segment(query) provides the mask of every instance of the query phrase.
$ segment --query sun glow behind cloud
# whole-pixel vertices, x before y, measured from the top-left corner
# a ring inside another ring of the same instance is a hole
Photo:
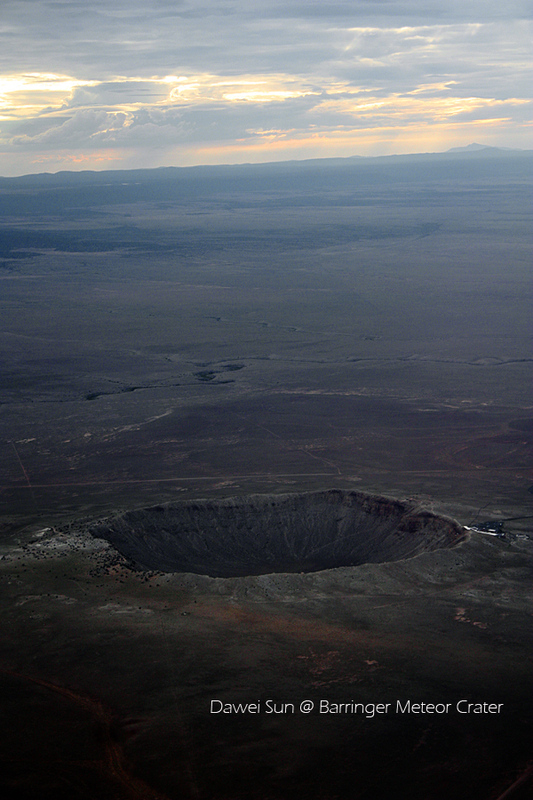
[[[293,76],[276,75],[230,78],[209,74],[141,78],[135,77],[114,76],[105,81],[94,81],[80,80],[69,76],[35,73],[0,76],[0,111],[4,118],[21,117],[29,113],[42,115],[68,111],[75,107],[105,108],[110,111],[122,111],[151,106],[167,106],[175,104],[203,104],[215,102],[273,102],[320,93],[303,87],[303,80]],[[112,86],[116,95],[110,109],[108,94]],[[94,91],[83,94],[76,94],[76,90],[90,86]]]
[[[517,98],[507,98],[503,101],[492,98],[451,96],[447,97],[432,97],[422,98],[409,96],[421,93],[424,89],[418,89],[404,95],[395,94],[385,97],[366,97],[359,101],[348,98],[341,100],[326,100],[317,106],[317,110],[333,112],[348,115],[363,124],[366,119],[374,123],[380,119],[394,119],[402,121],[407,125],[415,119],[419,122],[424,119],[436,121],[446,121],[458,115],[469,115],[481,110],[488,112],[495,107],[522,105],[528,104],[528,100]]]
[[[80,86],[91,86],[96,85],[96,81],[78,80],[69,76],[46,73],[32,73],[28,74],[11,74],[0,76],[0,114],[2,119],[19,118],[24,118],[29,114],[38,114],[49,108],[59,108],[71,96],[74,89]]]
[[[57,150],[57,164],[96,166],[114,161],[124,161],[124,151],[137,147],[157,149],[169,160],[234,159],[240,154],[262,160],[269,152],[272,157],[299,157],[334,154],[350,155],[350,148],[373,152],[378,141],[385,151],[424,143],[430,150],[432,141],[445,139],[429,129],[437,126],[450,132],[470,125],[505,128],[511,120],[513,108],[529,104],[525,98],[503,98],[458,95],[456,80],[421,84],[405,92],[387,92],[385,88],[353,86],[346,82],[316,83],[290,75],[220,76],[208,74],[152,76],[148,78],[118,76],[105,81],[88,81],[65,75],[35,74],[9,75],[0,83],[1,119],[10,121],[34,119],[34,130],[13,133],[8,143],[13,147],[42,151],[31,163],[53,163],[46,150]],[[260,108],[270,105],[276,109],[267,119],[285,122],[275,128],[252,123],[265,121]],[[227,116],[230,135],[222,122]],[[63,145],[72,152],[60,153]],[[196,140],[196,159],[192,142]]]

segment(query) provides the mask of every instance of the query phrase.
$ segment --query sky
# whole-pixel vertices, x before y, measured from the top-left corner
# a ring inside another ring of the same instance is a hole
[[[368,156],[439,151],[471,143],[525,149],[531,149],[531,20],[529,0],[149,0],[2,0],[0,15],[0,176],[87,169],[93,170],[275,161],[324,157]]]

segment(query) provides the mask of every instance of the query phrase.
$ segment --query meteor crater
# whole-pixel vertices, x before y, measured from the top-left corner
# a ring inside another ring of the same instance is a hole
[[[465,538],[464,529],[452,520],[418,509],[406,502],[350,491],[329,490],[320,492],[278,495],[254,495],[214,501],[207,500],[173,503],[135,510],[101,521],[90,530],[93,535],[108,541],[121,553],[142,569],[170,572],[186,572],[222,578],[278,573],[312,572],[341,567],[406,559],[427,551],[452,547]]]

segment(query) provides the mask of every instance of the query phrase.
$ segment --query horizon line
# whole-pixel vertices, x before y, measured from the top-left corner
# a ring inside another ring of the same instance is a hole
[[[151,167],[120,167],[96,169],[62,169],[54,171],[48,171],[21,173],[16,175],[0,175],[0,180],[4,181],[16,180],[20,178],[34,177],[46,175],[53,176],[64,174],[78,174],[88,173],[99,174],[119,172],[144,172],[173,169],[178,170],[210,169],[244,167],[252,167],[270,166],[276,164],[289,164],[332,161],[348,161],[354,159],[364,161],[398,158],[407,158],[419,156],[446,155],[470,155],[479,154],[485,151],[508,153],[533,153],[533,148],[529,149],[491,145],[484,145],[475,142],[465,146],[455,146],[442,151],[422,151],[406,153],[395,153],[376,155],[365,155],[353,154],[349,156],[320,156],[308,158],[291,158],[268,161],[254,161],[223,163],[214,164],[210,163],[201,163],[190,165],[182,165],[170,164]]]

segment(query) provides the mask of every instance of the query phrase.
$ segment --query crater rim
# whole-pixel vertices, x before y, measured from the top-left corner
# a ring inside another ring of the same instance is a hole
[[[410,559],[427,552],[453,548],[468,538],[463,526],[450,517],[430,511],[412,500],[353,490],[331,489],[274,494],[251,493],[222,498],[203,498],[172,501],[125,511],[99,520],[90,526],[89,534],[108,542],[138,570],[171,573],[187,573],[212,578],[240,578],[264,575],[309,573],[360,566],[367,563],[386,563]]]

